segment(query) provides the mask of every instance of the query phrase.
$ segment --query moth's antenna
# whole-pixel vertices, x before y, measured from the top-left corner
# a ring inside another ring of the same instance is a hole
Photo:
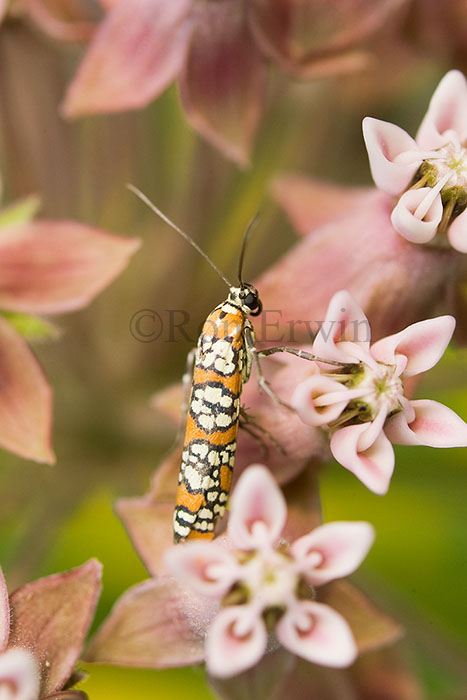
[[[238,275],[238,279],[240,287],[244,287],[244,283],[242,277],[244,257],[248,240],[254,228],[258,221],[260,216],[260,212],[257,212],[253,218],[251,219],[246,228],[243,237],[239,260]]]
[[[217,273],[229,288],[233,286],[232,284],[216,265],[189,235],[182,230],[157,208],[138,188],[131,184],[127,184],[127,188],[131,191],[156,214],[183,237],[209,264]]]

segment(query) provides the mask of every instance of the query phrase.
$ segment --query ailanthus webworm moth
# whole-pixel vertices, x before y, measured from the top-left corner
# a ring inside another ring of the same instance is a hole
[[[278,352],[287,352],[308,360],[320,360],[310,353],[287,346],[275,347],[260,351],[256,350],[254,328],[248,316],[258,316],[263,309],[257,290],[250,284],[242,281],[242,268],[246,242],[252,221],[245,232],[239,261],[238,286],[232,284],[198,245],[169,219],[138,189],[130,185],[129,189],[198,251],[229,287],[229,296],[210,313],[204,324],[194,356],[194,367],[186,374],[191,383],[191,390],[187,408],[187,419],[174,516],[174,542],[180,542],[190,539],[213,539],[216,520],[224,514],[231,484],[240,414],[240,401],[243,384],[248,381],[254,363],[259,384],[276,402],[283,403],[272,390],[262,374],[259,359]]]

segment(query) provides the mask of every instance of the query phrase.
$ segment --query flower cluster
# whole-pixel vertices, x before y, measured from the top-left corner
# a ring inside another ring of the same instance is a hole
[[[222,542],[191,542],[176,546],[166,553],[167,566],[182,585],[201,595],[219,601],[221,609],[208,629],[206,640],[206,661],[208,670],[215,676],[224,677],[236,674],[256,664],[268,648],[268,636],[271,632],[285,648],[309,661],[335,667],[348,666],[357,656],[357,647],[348,624],[342,616],[327,605],[316,601],[315,587],[349,574],[357,568],[366,555],[373,541],[373,530],[369,524],[361,522],[336,522],[321,526],[288,545],[280,536],[286,522],[287,510],[285,499],[266,467],[256,465],[250,467],[241,477],[233,494],[226,540]]]
[[[391,443],[406,445],[427,445],[435,447],[467,446],[467,424],[448,408],[433,400],[408,400],[405,385],[408,379],[426,371],[436,364],[444,352],[454,331],[455,321],[452,316],[443,316],[416,323],[398,333],[382,339],[371,345],[369,324],[363,311],[346,291],[336,293],[330,303],[326,318],[313,344],[313,352],[322,359],[342,363],[340,368],[320,362],[315,364],[313,374],[296,387],[293,403],[303,420],[310,425],[325,427],[331,432],[330,447],[335,459],[352,472],[372,491],[381,494],[387,492],[394,467],[394,454]]]
[[[394,228],[406,239],[415,243],[427,243],[445,235],[453,248],[463,253],[467,251],[467,82],[462,73],[454,70],[445,75],[433,95],[427,112],[419,129],[415,140],[398,126],[368,117],[363,121],[363,131],[374,181],[381,190],[399,198],[391,216]]]

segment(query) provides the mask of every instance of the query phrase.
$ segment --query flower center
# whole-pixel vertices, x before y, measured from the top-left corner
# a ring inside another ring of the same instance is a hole
[[[444,187],[458,187],[464,189],[467,187],[467,150],[459,143],[450,142],[445,146],[432,152],[429,158],[425,159],[424,163],[428,166],[426,170],[432,170],[436,177],[436,183],[448,176],[448,181]]]

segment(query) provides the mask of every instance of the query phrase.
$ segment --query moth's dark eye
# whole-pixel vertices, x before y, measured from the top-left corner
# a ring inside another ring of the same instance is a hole
[[[249,308],[252,315],[259,315],[262,310],[262,305],[256,293],[249,291],[245,296],[243,302],[244,305]]]

